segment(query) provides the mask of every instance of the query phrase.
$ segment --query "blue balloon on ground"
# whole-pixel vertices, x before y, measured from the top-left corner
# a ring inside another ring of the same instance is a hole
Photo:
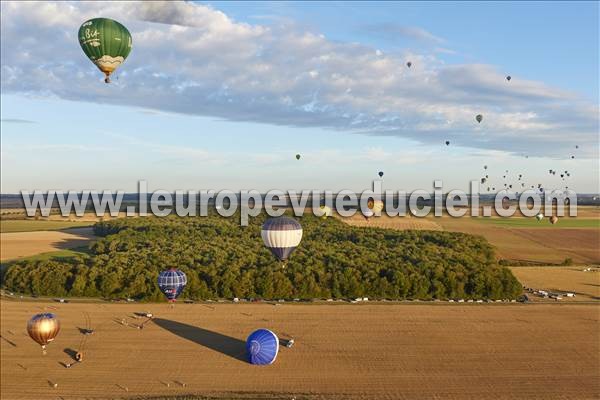
[[[169,301],[174,302],[183,290],[187,283],[187,279],[185,273],[175,268],[161,272],[158,277],[158,285],[161,291],[166,296]]]
[[[268,365],[273,363],[277,357],[279,346],[279,341],[277,336],[271,331],[267,329],[259,329],[250,334],[246,343],[246,349],[248,357],[248,361],[252,364],[259,365]]]

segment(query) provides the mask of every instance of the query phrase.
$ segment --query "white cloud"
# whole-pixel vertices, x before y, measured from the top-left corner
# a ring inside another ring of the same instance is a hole
[[[20,93],[60,97],[64,99],[135,106],[148,110],[220,117],[235,121],[251,121],[290,126],[319,127],[356,133],[405,137],[423,143],[439,144],[448,139],[457,145],[519,153],[535,149],[536,155],[569,156],[562,151],[574,143],[597,143],[598,105],[584,101],[575,94],[554,88],[541,82],[523,80],[516,76],[509,82],[493,66],[473,64],[447,66],[434,56],[408,52],[400,56],[385,53],[361,44],[330,41],[318,33],[304,31],[292,24],[285,27],[254,25],[236,22],[220,11],[193,3],[166,2],[52,3],[2,2],[2,93]],[[78,45],[76,32],[82,22],[98,14],[114,18],[125,24],[133,34],[133,51],[110,86],[100,84],[102,76],[84,56]],[[444,40],[419,28],[402,28],[399,33],[436,44]],[[478,125],[473,118],[478,114],[484,114],[484,121]],[[405,64],[407,60],[413,61],[410,70]],[[204,157],[196,152],[192,157]]]

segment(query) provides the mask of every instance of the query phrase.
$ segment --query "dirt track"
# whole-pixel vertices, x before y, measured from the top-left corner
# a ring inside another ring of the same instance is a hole
[[[1,375],[2,399],[45,399],[116,398],[165,394],[186,394],[268,393],[312,398],[409,399],[515,399],[591,399],[600,396],[599,307],[595,305],[522,304],[463,304],[347,305],[177,304],[173,310],[164,304],[63,304],[2,301]],[[293,336],[297,343],[292,349],[282,348],[275,364],[267,367],[251,366],[243,360],[245,338],[254,328],[267,327],[284,337]],[[48,307],[62,319],[62,330],[45,357],[25,333],[27,317]],[[66,370],[60,363],[69,361],[68,349],[80,350],[82,336],[77,328],[85,324],[86,311],[97,333],[87,337],[84,362]],[[151,310],[158,319],[141,330],[132,326],[143,321],[132,317],[134,311]],[[129,326],[120,325],[121,318],[129,322]],[[57,388],[51,387],[48,381],[59,384]]]

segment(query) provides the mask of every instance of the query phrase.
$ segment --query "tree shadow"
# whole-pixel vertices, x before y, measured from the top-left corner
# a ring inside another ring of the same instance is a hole
[[[201,345],[210,349],[221,353],[243,362],[247,362],[245,346],[246,344],[244,341],[215,332],[179,322],[160,318],[154,318],[153,322],[160,327],[180,337]]]

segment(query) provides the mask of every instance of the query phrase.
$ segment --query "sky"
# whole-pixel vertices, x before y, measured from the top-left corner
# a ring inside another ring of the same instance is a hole
[[[599,11],[598,2],[381,2],[279,3],[255,2],[163,3],[56,3],[2,2],[1,71],[2,194],[25,190],[136,190],[138,179],[148,180],[150,190],[251,189],[279,189],[364,190],[384,170],[384,189],[432,190],[433,180],[443,180],[445,189],[467,189],[470,181],[489,175],[485,187],[502,188],[504,183],[575,189],[587,193],[599,191]],[[76,30],[86,19],[100,16],[113,18],[127,26],[133,36],[133,50],[109,85],[79,47]],[[571,174],[564,180],[548,174],[549,169]],[[484,116],[481,124],[474,121],[477,114]]]

